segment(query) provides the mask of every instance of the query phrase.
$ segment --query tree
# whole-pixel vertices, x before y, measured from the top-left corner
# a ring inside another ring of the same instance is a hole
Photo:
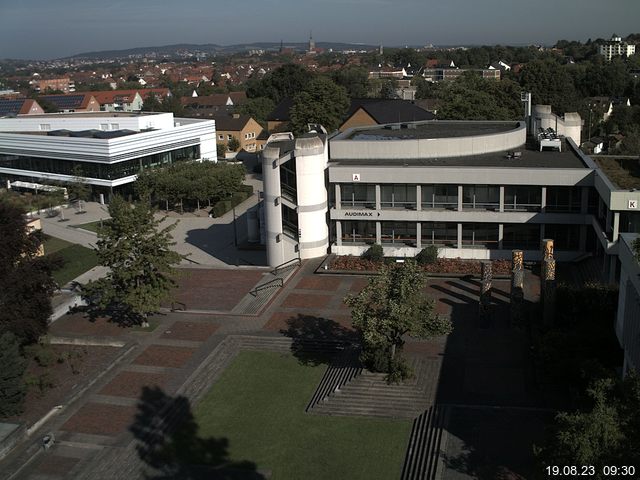
[[[32,343],[45,333],[52,310],[50,298],[57,286],[51,275],[52,270],[61,265],[59,260],[55,258],[38,256],[41,244],[40,232],[28,233],[22,210],[15,204],[8,202],[0,202],[0,238],[2,238],[2,247],[0,251],[0,334],[12,331],[22,344]]]
[[[389,381],[407,377],[410,373],[405,363],[397,357],[397,352],[403,345],[405,335],[423,339],[450,333],[452,329],[450,321],[440,317],[434,313],[434,301],[425,297],[424,290],[426,279],[425,274],[413,260],[406,260],[403,264],[383,267],[380,275],[369,279],[369,284],[356,296],[350,295],[346,297],[345,302],[352,310],[353,325],[360,334],[363,346],[362,360],[370,369],[387,372]]]
[[[395,78],[391,78],[383,80],[381,85],[379,97],[385,99],[394,99],[399,97],[396,92],[398,87],[398,83]]]
[[[341,124],[346,114],[350,104],[345,88],[337,85],[327,77],[318,77],[309,82],[305,89],[294,97],[294,103],[290,111],[291,129],[297,134],[306,133],[308,123],[322,124],[329,132],[336,130]]]
[[[79,202],[80,211],[82,211],[82,202],[89,200],[91,195],[91,187],[86,183],[86,179],[84,177],[84,171],[80,165],[76,165],[73,170],[74,177],[71,184],[69,185],[69,189],[74,197],[74,201],[75,200]]]
[[[266,126],[266,121],[267,117],[275,107],[275,103],[268,97],[249,98],[247,102],[237,108],[237,112],[243,115],[248,115],[261,124],[261,125]]]
[[[536,104],[548,104],[552,106],[553,111],[562,114],[566,112],[576,111],[577,107],[577,93],[567,67],[560,65],[557,61],[551,60],[535,60],[525,65],[520,76],[520,84],[523,89],[532,93],[533,102]]]
[[[550,438],[544,448],[537,448],[537,455],[544,465],[591,465],[595,467],[593,478],[610,478],[603,474],[603,466],[620,464],[637,466],[640,459],[640,379],[634,372],[623,380],[608,378],[595,380],[587,391],[588,406],[572,413],[562,412],[556,416]]]
[[[232,136],[232,138],[228,141],[227,146],[228,150],[235,152],[240,148],[240,143],[238,139],[234,136]]]
[[[297,93],[304,89],[314,76],[310,71],[301,66],[293,64],[286,64],[259,78],[253,75],[247,83],[247,95],[249,98],[264,97],[268,97],[276,104],[287,97],[292,97]]]
[[[368,72],[365,68],[357,66],[348,66],[350,67],[343,68],[332,73],[332,78],[335,83],[345,88],[349,97],[352,98],[363,98],[367,97],[368,91]]]
[[[23,403],[26,392],[26,386],[23,378],[26,366],[26,359],[21,355],[19,339],[12,332],[6,332],[0,335],[0,363],[3,367],[0,370],[0,419],[22,413],[23,407]]]
[[[153,112],[158,112],[162,111],[162,103],[154,93],[150,92],[145,99],[142,106],[142,111]]]
[[[154,212],[148,203],[129,204],[119,197],[115,197],[109,206],[110,220],[106,221],[98,231],[97,252],[100,264],[110,269],[105,278],[90,282],[82,287],[83,296],[94,310],[101,311],[109,311],[115,314],[115,319],[125,324],[141,324],[148,327],[147,317],[158,311],[162,301],[168,297],[172,288],[176,285],[174,265],[180,262],[181,256],[170,249],[172,244],[170,232],[175,228],[175,224],[159,229],[161,220],[154,219]]]

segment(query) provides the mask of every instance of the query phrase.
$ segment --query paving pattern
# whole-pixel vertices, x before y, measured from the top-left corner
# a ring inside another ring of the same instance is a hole
[[[192,313],[173,311],[157,316],[160,325],[153,331],[132,331],[100,319],[91,323],[80,314],[68,315],[55,323],[51,329],[56,335],[76,338],[99,337],[119,338],[128,345],[115,367],[76,401],[68,405],[31,440],[19,448],[0,465],[0,479],[15,478],[54,480],[65,478],[139,478],[147,467],[137,454],[135,438],[129,429],[137,410],[142,389],[159,387],[168,395],[187,398],[193,406],[204,395],[241,349],[264,349],[317,357],[338,346],[353,343],[356,338],[350,323],[349,310],[342,300],[347,295],[359,292],[368,282],[363,276],[314,274],[319,262],[306,262],[286,280],[283,288],[274,289],[260,312],[254,315],[235,315],[231,312],[253,287],[269,275],[265,270],[194,270],[183,280],[185,289],[191,285],[192,290],[179,292]],[[380,375],[363,372],[353,376],[314,410],[326,409],[325,414],[383,415],[416,418],[433,405],[459,403],[485,405],[527,404],[529,383],[525,357],[522,353],[523,335],[507,327],[508,281],[494,281],[493,321],[488,325],[479,325],[476,319],[479,283],[471,279],[429,281],[426,293],[436,299],[437,311],[452,318],[456,330],[446,339],[406,342],[405,351],[417,370],[416,382],[399,386],[388,386]],[[50,451],[41,454],[36,439],[45,431],[56,432],[57,443]],[[535,296],[536,283],[529,282],[526,298]]]

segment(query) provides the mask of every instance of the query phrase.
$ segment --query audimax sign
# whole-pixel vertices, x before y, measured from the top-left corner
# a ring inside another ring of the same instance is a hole
[[[374,213],[377,213],[378,218],[381,214],[378,212],[355,211],[346,211],[345,213],[344,211],[344,216],[349,217],[374,217]]]

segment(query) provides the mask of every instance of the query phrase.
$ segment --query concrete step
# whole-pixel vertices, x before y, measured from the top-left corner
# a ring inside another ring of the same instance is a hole
[[[387,418],[414,418],[417,412],[414,410],[403,410],[387,408],[357,407],[348,407],[335,408],[323,406],[321,407],[313,408],[313,413],[331,416],[361,416]]]
[[[441,447],[443,432],[448,420],[449,411],[448,407],[438,406],[433,406],[423,412],[414,420],[403,467],[401,480],[433,480],[439,477],[442,456]]]

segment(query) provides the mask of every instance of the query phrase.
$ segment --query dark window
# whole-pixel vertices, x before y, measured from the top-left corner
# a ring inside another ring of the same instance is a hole
[[[505,186],[504,207],[505,211],[529,211],[536,212],[541,210],[541,187],[533,186]]]
[[[448,209],[453,210],[457,209],[458,203],[458,189],[456,185],[421,185],[421,204],[423,209]]]
[[[421,242],[423,246],[428,244],[456,247],[457,243],[457,223],[444,223],[426,222],[421,224]]]
[[[577,251],[579,248],[579,225],[566,225],[546,224],[544,237],[548,239],[554,239],[554,246],[555,250],[562,250]]]
[[[503,231],[503,249],[510,249],[537,250],[540,246],[540,225],[534,224],[504,224]]]
[[[569,187],[547,187],[546,204],[546,212],[562,212],[566,213],[573,212],[580,212],[581,202],[581,193],[579,188]]]
[[[292,238],[297,240],[298,236],[298,215],[296,211],[283,204],[282,205],[282,213],[283,229],[283,233]]]
[[[498,186],[484,185],[463,186],[463,209],[499,210],[500,192]]]
[[[415,245],[416,241],[416,224],[413,222],[381,222],[381,243],[386,244],[402,244]]]
[[[462,241],[463,247],[484,247],[490,249],[494,249],[498,248],[498,224],[472,223],[466,223],[462,225]]]
[[[375,222],[359,221],[342,221],[342,243],[365,244],[373,244],[376,240],[376,226]]]
[[[375,184],[341,184],[341,199],[342,207],[356,207],[375,208]]]
[[[295,160],[292,160],[285,163],[280,166],[280,178],[282,195],[292,201],[297,202],[297,186],[296,169]]]
[[[416,208],[416,185],[408,184],[410,185],[404,184],[383,184],[381,187],[381,208]]]

